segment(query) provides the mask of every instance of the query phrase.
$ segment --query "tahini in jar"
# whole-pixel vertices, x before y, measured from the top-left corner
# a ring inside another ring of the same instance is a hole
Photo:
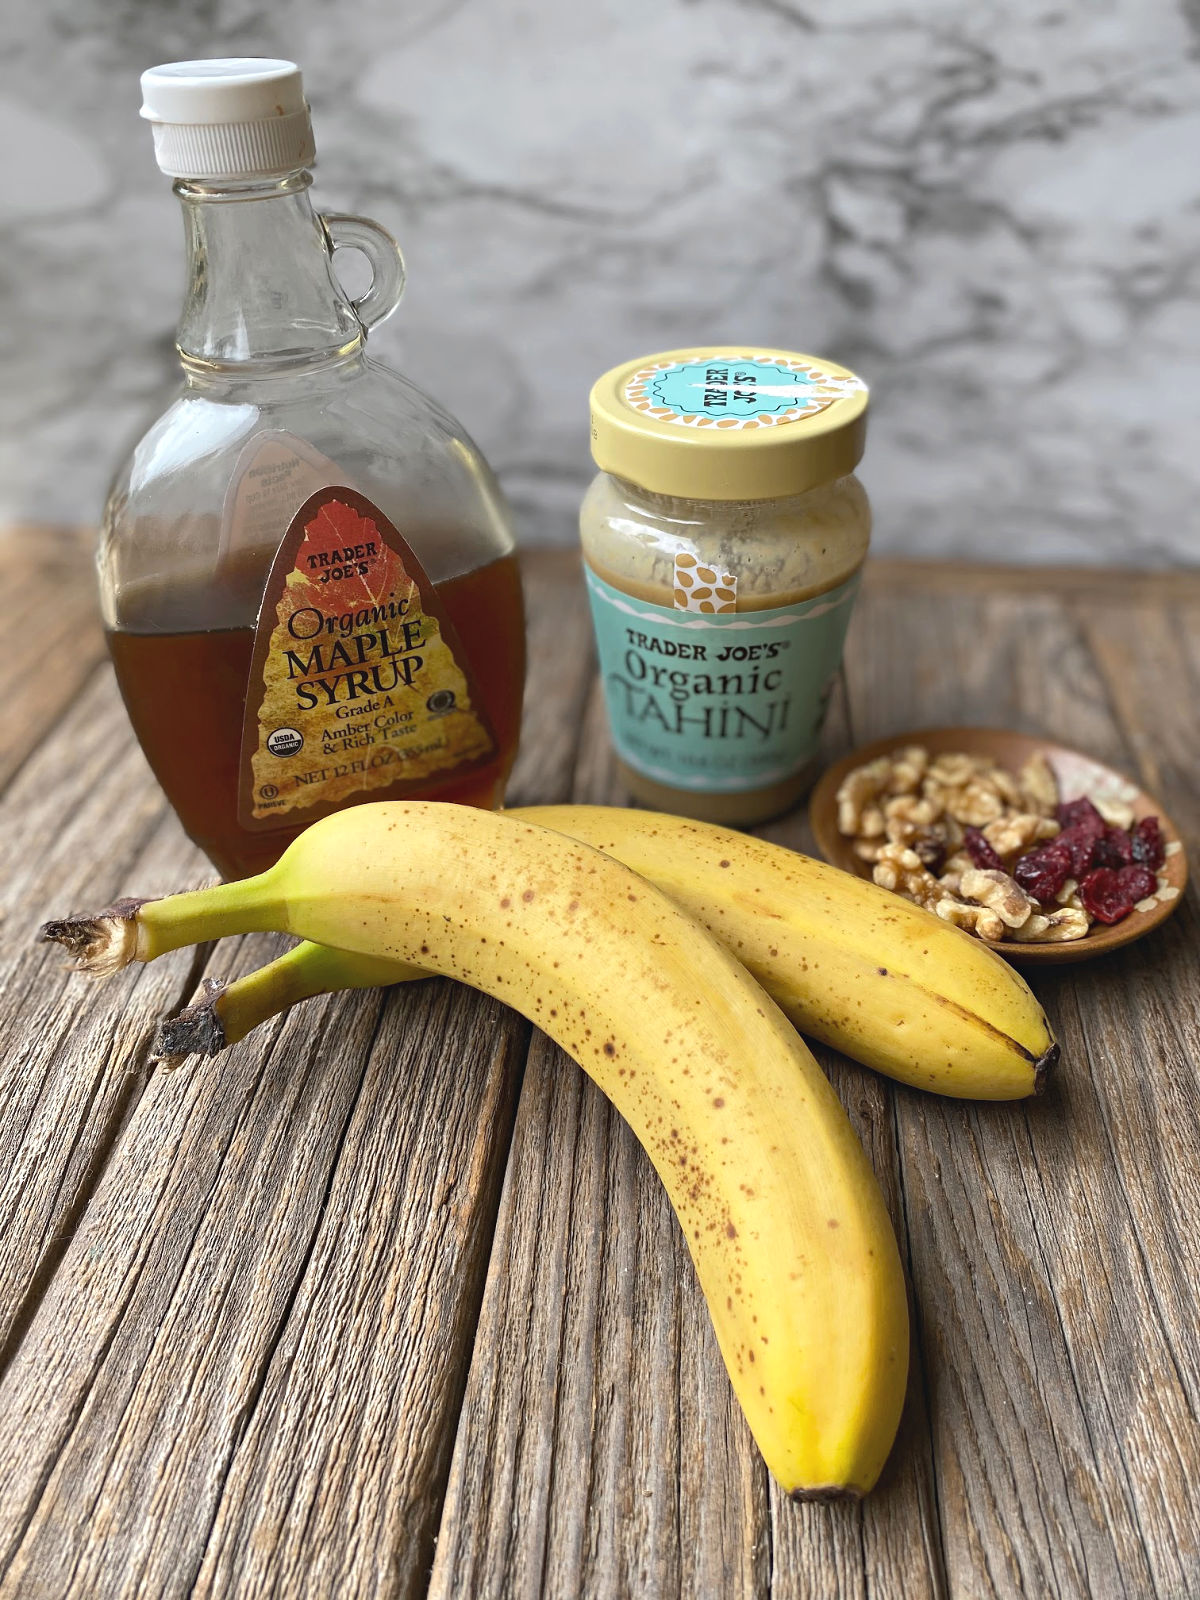
[[[870,536],[870,504],[853,471],[863,452],[868,389],[851,371],[824,359],[751,347],[700,347],[641,358],[605,373],[591,390],[592,454],[600,470],[581,506],[581,538],[605,695],[621,776],[632,796],[648,806],[725,824],[748,826],[783,812],[804,795],[814,776],[817,746]]]

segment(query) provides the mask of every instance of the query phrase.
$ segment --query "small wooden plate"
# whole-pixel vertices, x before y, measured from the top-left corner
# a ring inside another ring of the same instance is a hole
[[[934,756],[956,752],[988,757],[1015,774],[1032,754],[1044,754],[1056,776],[1065,801],[1087,794],[1113,797],[1131,805],[1137,819],[1151,813],[1159,818],[1164,842],[1180,841],[1178,830],[1157,801],[1117,771],[1077,751],[1034,736],[1003,730],[962,727],[924,730],[890,736],[859,748],[825,772],[812,793],[809,810],[814,837],[826,861],[870,880],[872,867],[854,853],[851,841],[837,831],[836,791],[849,772],[873,759],[911,745],[922,745]],[[1000,943],[990,946],[1013,963],[1030,965],[1074,963],[1113,950],[1145,935],[1167,919],[1179,904],[1187,881],[1186,854],[1182,848],[1167,856],[1161,872],[1180,894],[1143,912],[1134,911],[1113,926],[1095,923],[1084,938],[1062,943]]]

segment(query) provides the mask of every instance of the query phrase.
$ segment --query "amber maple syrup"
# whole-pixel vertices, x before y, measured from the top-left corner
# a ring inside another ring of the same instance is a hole
[[[226,878],[242,877],[266,869],[314,818],[310,815],[259,832],[239,820],[238,789],[242,758],[243,717],[255,645],[254,626],[221,627],[221,615],[244,613],[246,588],[252,576],[234,567],[218,583],[143,585],[123,598],[124,626],[107,634],[117,678],[133,727],[151,766],[186,830]],[[389,800],[412,796],[489,807],[499,806],[516,751],[520,722],[525,650],[520,574],[515,556],[510,555],[436,585],[437,600],[455,632],[493,738],[494,753],[467,771],[439,781],[402,781],[361,794],[362,800]],[[176,618],[189,624],[172,632],[170,622]]]

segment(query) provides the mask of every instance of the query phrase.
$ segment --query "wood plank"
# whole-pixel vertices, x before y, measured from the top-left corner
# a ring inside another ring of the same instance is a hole
[[[27,651],[11,651],[0,657],[0,791],[82,689],[104,654],[95,588],[94,535],[71,529],[46,529],[35,526],[0,527],[0,558],[3,562],[8,592],[19,597],[25,634],[33,643],[34,670]]]
[[[27,1296],[38,1293],[105,1159],[115,1133],[140,1097],[153,1018],[181,1002],[192,981],[193,957],[186,952],[102,987],[85,983],[66,969],[61,950],[35,943],[40,921],[88,903],[101,905],[127,889],[133,872],[149,893],[210,876],[197,852],[181,837],[130,738],[111,677],[103,667],[12,782],[0,806],[9,865],[0,894],[6,938],[0,946],[0,1365],[25,1315]]]
[[[1033,1105],[972,1107],[897,1090],[896,1106],[917,1300],[928,1367],[939,1497],[951,1593],[966,1595],[1182,1595],[1197,1586],[1196,1518],[1183,1467],[1200,1455],[1193,1384],[1178,1364],[1181,1338],[1194,1349],[1195,1311],[1147,1243],[1163,1233],[1155,1212],[1168,1185],[1180,1233],[1200,1222],[1194,1175],[1200,1163],[1196,1117],[1178,1101],[1194,1094],[1195,1047],[1162,1025],[1173,993],[1194,992],[1194,974],[1178,959],[1178,926],[1099,964],[1030,976],[1064,1043],[1064,1064],[1046,1099]],[[970,720],[1053,731],[1129,768],[1131,755],[1076,614],[1064,596],[978,590],[947,604],[939,593],[909,593],[897,611],[880,589],[866,595],[849,675],[859,733],[865,739],[922,725]],[[1148,700],[1141,708],[1155,749],[1163,742]],[[1169,1185],[1157,1174],[1163,1149],[1173,1152]]]
[[[864,570],[865,586],[879,593],[893,593],[898,588],[950,599],[980,599],[999,594],[1035,601],[1053,596],[1066,605],[1082,596],[1100,600],[1108,598],[1118,605],[1133,599],[1150,605],[1200,602],[1200,567],[1165,570],[1082,566],[1069,567],[933,560],[872,555]]]
[[[430,1588],[431,1597],[518,1593],[567,1595],[761,1594],[767,1552],[765,1483],[727,1381],[683,1241],[657,1177],[622,1119],[570,1059],[536,1030],[522,1093]],[[613,797],[613,768],[600,696],[594,686],[578,743],[591,794],[603,802]]]
[[[32,942],[38,923],[53,914],[115,898],[136,881],[145,892],[161,892],[211,879],[209,863],[182,836],[132,739],[103,651],[95,606],[90,534],[36,529],[8,529],[3,546],[50,666],[13,693],[0,666],[0,786],[29,761],[0,810],[10,869],[0,890],[0,907],[9,937],[0,952],[0,1364],[27,1311],[26,1300],[52,1269],[122,1123],[144,1087],[146,1052],[156,1017],[184,1002],[195,985],[194,960],[186,953],[97,989],[69,978],[60,953]],[[573,562],[555,556],[528,564],[531,618],[529,708],[525,749],[514,775],[514,789],[541,799],[565,798],[590,659],[585,604]],[[72,1029],[77,1036],[70,1051],[61,1042]]]
[[[494,1004],[442,983],[326,1001],[284,1024],[276,1046],[243,1047],[201,1070],[155,1075],[0,1390],[0,1413],[9,1418],[0,1486],[0,1525],[24,1525],[3,1593],[94,1597],[188,1592],[390,1594],[419,1592],[427,1570],[465,1358],[474,1320],[526,1027]]]
[[[537,1034],[526,1077],[430,1590],[434,1598],[510,1594],[594,1595],[755,1594],[765,1592],[766,1487],[724,1376],[684,1246],[654,1175],[625,1125],[568,1059]]]

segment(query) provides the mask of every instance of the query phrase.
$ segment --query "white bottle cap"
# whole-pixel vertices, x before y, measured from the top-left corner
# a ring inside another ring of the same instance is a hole
[[[301,71],[293,62],[263,58],[228,58],[170,63],[149,69],[140,76],[143,95],[141,115],[153,124],[156,159],[161,170],[170,176],[194,180],[249,179],[281,175],[311,165],[315,154],[309,110],[304,98]]]

